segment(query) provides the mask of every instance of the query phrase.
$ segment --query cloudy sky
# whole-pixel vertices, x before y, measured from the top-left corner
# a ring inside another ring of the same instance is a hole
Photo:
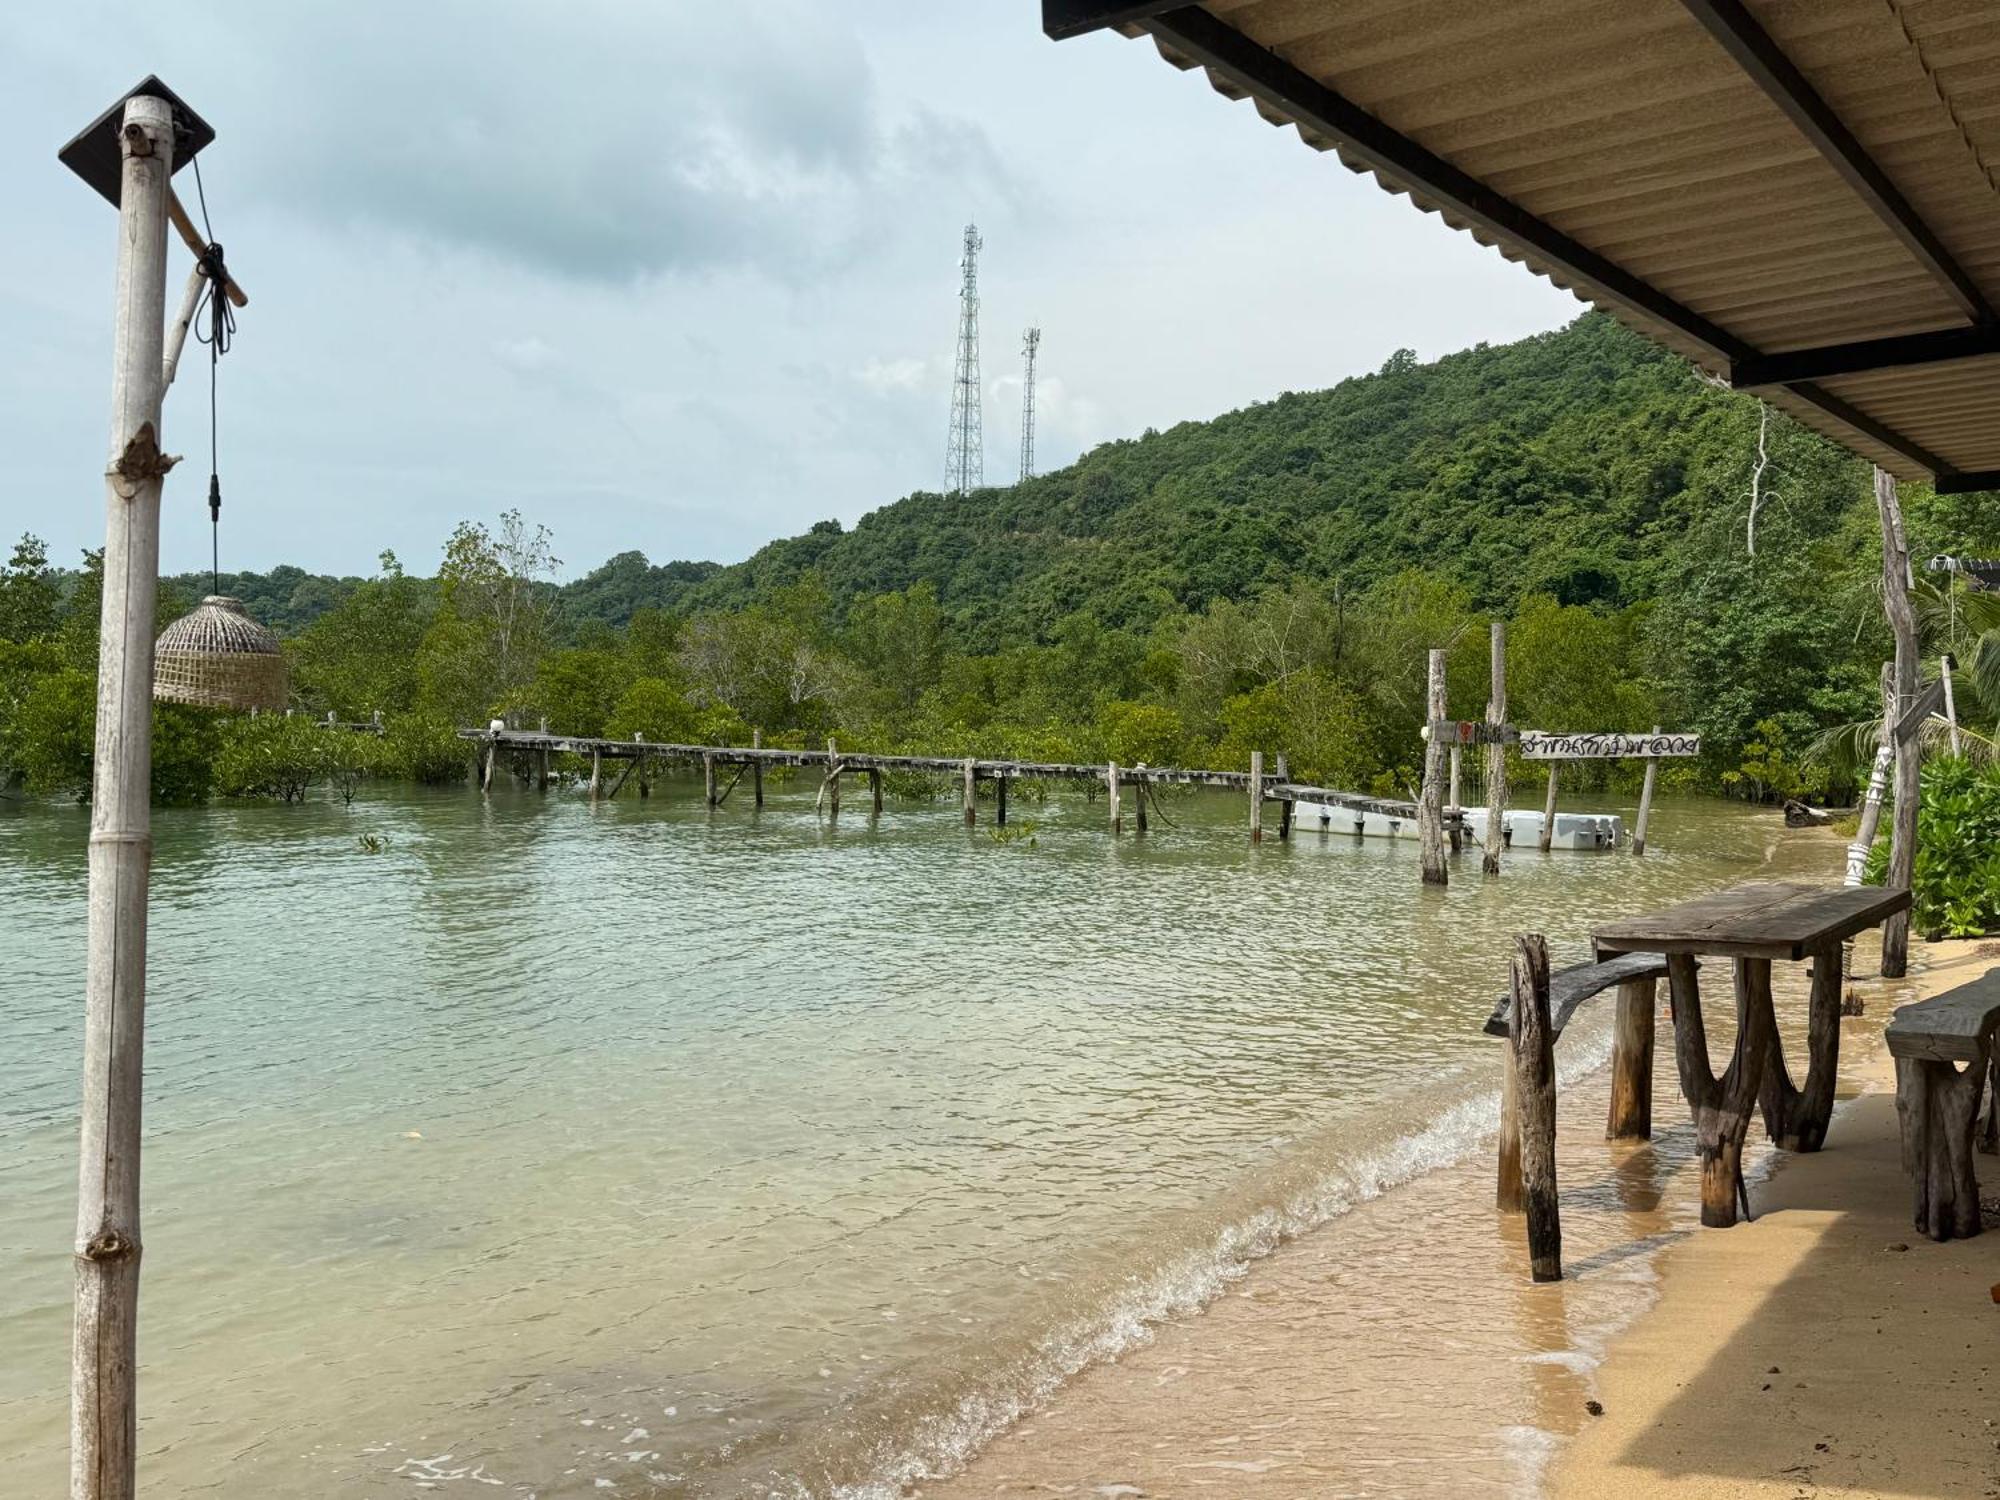
[[[1058,45],[1041,37],[1035,0],[654,0],[181,4],[151,9],[77,2],[10,13],[0,71],[11,124],[0,167],[11,273],[0,285],[9,356],[0,365],[0,536],[34,530],[63,562],[100,541],[115,216],[55,160],[55,148],[146,72],[157,72],[218,128],[202,163],[214,229],[252,300],[220,373],[224,565],[369,573],[383,547],[427,572],[453,523],[515,506],[552,527],[571,577],[621,550],[730,561],[827,516],[844,522],[942,478],[962,224],[980,224],[987,481],[1010,483],[1018,465],[1020,331],[1041,325],[1039,466],[1055,468],[1096,443],[1369,370],[1402,345],[1428,356],[1560,325],[1578,304],[1160,62],[1149,46],[1106,34]],[[190,460],[168,483],[162,562],[169,571],[205,565],[206,380],[193,349],[166,409],[167,446]],[[189,264],[175,248],[170,301]]]

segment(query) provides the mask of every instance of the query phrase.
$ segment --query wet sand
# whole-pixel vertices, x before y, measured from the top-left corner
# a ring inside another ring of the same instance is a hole
[[[1869,1091],[1838,1117],[1824,1153],[1789,1160],[1758,1196],[1758,1221],[1727,1232],[1698,1235],[1664,1253],[1660,1303],[1615,1344],[1597,1379],[1605,1414],[1587,1426],[1554,1470],[1553,1495],[1570,1500],[1643,1494],[1681,1500],[1731,1497],[1861,1496],[1990,1497],[2000,1491],[2000,1231],[1940,1245],[1912,1229],[1908,1183],[1899,1163],[1893,1064],[1879,1049],[1871,1054],[1862,1081]],[[1984,973],[2000,961],[1991,943],[1920,946],[1911,965],[1917,991],[1930,995]],[[1983,1197],[2000,1196],[2000,1157],[1978,1157]],[[1885,1022],[1887,1008],[1870,1005],[1870,1024]]]
[[[1755,1140],[1746,1155],[1757,1222],[1726,1232],[1700,1231],[1690,1135],[1666,1046],[1656,1059],[1654,1141],[1622,1146],[1601,1139],[1609,1084],[1602,1069],[1564,1085],[1559,1142],[1566,1280],[1548,1288],[1529,1284],[1519,1219],[1492,1211],[1491,1148],[1393,1189],[1275,1252],[1196,1318],[1165,1325],[1115,1363],[1087,1371],[950,1477],[912,1490],[930,1500],[1036,1496],[1213,1496],[1323,1500],[1344,1496],[2000,1495],[1999,1403],[2000,1313],[1987,1290],[2000,1276],[2000,1235],[1938,1247],[1913,1232],[1896,1144],[1893,1073],[1879,1036],[1892,1006],[2000,961],[1920,949],[1924,972],[1910,983],[1861,982],[1868,1014],[1845,1023],[1839,1111],[1826,1153],[1785,1159]],[[1801,1053],[1804,966],[1780,966],[1775,979],[1788,1051]],[[1566,1038],[1587,1063],[1601,1036]],[[1981,1158],[1989,1190],[2000,1171]]]

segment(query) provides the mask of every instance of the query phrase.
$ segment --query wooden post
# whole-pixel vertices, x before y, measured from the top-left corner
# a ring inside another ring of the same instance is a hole
[[[996,807],[995,818],[996,826],[1004,827],[1007,822],[1007,795],[1009,778],[1004,773],[996,777]]]
[[[588,790],[590,799],[594,802],[600,794],[601,780],[601,747],[593,746],[591,762],[591,772]]]
[[[712,810],[718,806],[717,784],[714,754],[713,749],[704,749],[702,758],[703,762],[706,806]]]
[[[1962,755],[1962,741],[1955,708],[1953,677],[1953,657],[1947,652],[1940,656],[1940,678],[1943,688],[1944,708],[1947,721],[1952,755],[1956,757]]]
[[[1548,765],[1548,776],[1545,799],[1544,818],[1539,841],[1540,853],[1551,853],[1554,824],[1557,808],[1559,762],[1550,761]]]
[[[1895,640],[1894,667],[1898,717],[1909,708],[1918,690],[1918,633],[1910,595],[1910,564],[1895,479],[1879,467],[1875,472],[1875,490],[1882,533],[1884,606]],[[1917,829],[1921,752],[1918,731],[1894,736],[1894,797],[1891,850],[1886,882],[1890,889],[1908,889],[1912,878]],[[1903,977],[1907,968],[1910,914],[1907,908],[1890,916],[1884,924],[1881,974],[1886,978]]]
[[[537,791],[546,794],[550,780],[550,751],[545,743],[538,748],[537,759]],[[541,734],[548,734],[548,720],[542,717],[539,721]]]
[[[1482,874],[1496,877],[1500,872],[1502,850],[1505,842],[1504,819],[1508,797],[1506,747],[1497,738],[1487,749],[1486,791],[1488,806],[1486,841],[1482,859]],[[1505,641],[1506,630],[1505,621],[1495,620],[1490,626],[1491,692],[1487,713],[1487,723],[1496,728],[1506,723]]]
[[[827,795],[827,808],[830,820],[837,820],[840,811],[841,777],[836,742],[833,737],[828,737],[827,744],[828,772],[822,788]]]
[[[1288,796],[1280,799],[1280,808],[1279,837],[1280,841],[1288,841],[1293,825],[1294,801]],[[1277,776],[1280,784],[1289,788],[1291,780],[1287,758],[1282,752],[1277,758]]]
[[[1110,825],[1112,833],[1116,835],[1122,833],[1120,769],[1114,760],[1108,766],[1107,777],[1108,799]]]
[[[752,767],[754,807],[760,809],[764,806],[764,773],[762,759],[753,759]],[[753,749],[761,749],[761,728],[753,729],[752,742]]]
[[[966,827],[973,827],[976,822],[976,768],[973,758],[967,758],[963,763],[963,779],[962,798],[963,820]]]
[[[1254,844],[1262,841],[1262,810],[1264,798],[1263,752],[1252,750],[1250,758],[1249,790],[1250,798],[1250,838]]]
[[[883,814],[884,800],[882,774],[879,768],[870,768],[868,772],[871,794],[871,817],[878,819]]]
[[[1152,786],[1142,777],[1134,781],[1134,794],[1136,829],[1138,833],[1143,834],[1149,830],[1149,815],[1148,804],[1153,794]]]
[[[139,1216],[146,943],[151,850],[150,795],[153,658],[162,480],[170,465],[158,449],[165,333],[166,204],[175,137],[170,106],[162,99],[141,96],[126,102],[122,122],[111,449],[108,467],[88,873],[86,1011],[74,1273],[70,1493],[74,1500],[130,1500],[136,1485],[136,1339],[141,1242]]]
[[[1657,994],[1653,978],[1622,981],[1617,990],[1611,1075],[1611,1091],[1606,1134],[1608,1139],[1649,1139],[1651,1134],[1651,1105],[1654,1062]]]
[[[1450,852],[1455,855],[1462,852],[1464,831],[1462,813],[1461,790],[1462,753],[1460,745],[1454,740],[1449,749],[1449,782],[1446,810],[1451,816],[1449,820],[1448,839]]]
[[[1553,1029],[1549,1005],[1550,970],[1546,942],[1539,934],[1525,934],[1516,938],[1509,1024],[1511,1052],[1517,1075],[1522,1185],[1533,1280],[1539,1283],[1562,1279],[1560,1221],[1556,1169],[1556,1081],[1553,1057]]]
[[[1521,1167],[1521,1130],[1517,1063],[1511,1038],[1503,1051],[1496,1178],[1496,1206],[1500,1212],[1519,1213],[1525,1211]]]
[[[1440,887],[1449,883],[1442,822],[1446,749],[1431,727],[1443,721],[1446,713],[1445,652],[1440,649],[1431,649],[1428,656],[1427,733],[1424,768],[1418,811],[1422,882]]]
[[[1647,757],[1631,852],[1636,856],[1641,856],[1645,853],[1649,816],[1656,785],[1659,762],[1658,756]],[[1653,733],[1657,736],[1661,731],[1661,725],[1655,724]]]
[[[649,767],[648,752],[642,748],[636,754],[636,768],[638,779],[638,794],[643,799],[650,796]],[[634,740],[643,746],[643,734],[635,732]]]
[[[489,791],[497,752],[497,736],[489,734],[483,754],[478,784],[480,792],[484,794]]]

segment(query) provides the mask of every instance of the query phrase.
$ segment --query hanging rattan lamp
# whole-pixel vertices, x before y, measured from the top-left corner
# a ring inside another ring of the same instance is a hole
[[[169,626],[157,639],[155,650],[154,699],[220,709],[277,711],[285,708],[288,696],[286,666],[277,637],[245,614],[241,602],[232,596],[210,595],[195,609]]]

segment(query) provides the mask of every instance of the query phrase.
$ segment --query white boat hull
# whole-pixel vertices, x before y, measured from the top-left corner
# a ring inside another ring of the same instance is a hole
[[[1417,839],[1417,819],[1391,816],[1340,805],[1300,801],[1294,808],[1294,825],[1297,829],[1361,837]],[[1622,819],[1614,814],[1556,813],[1551,849],[1592,850],[1617,848],[1624,838]],[[1509,810],[1503,814],[1503,829],[1509,848],[1538,849],[1544,816],[1540,810]],[[1486,809],[1465,808],[1466,827],[1475,842],[1484,836]]]

